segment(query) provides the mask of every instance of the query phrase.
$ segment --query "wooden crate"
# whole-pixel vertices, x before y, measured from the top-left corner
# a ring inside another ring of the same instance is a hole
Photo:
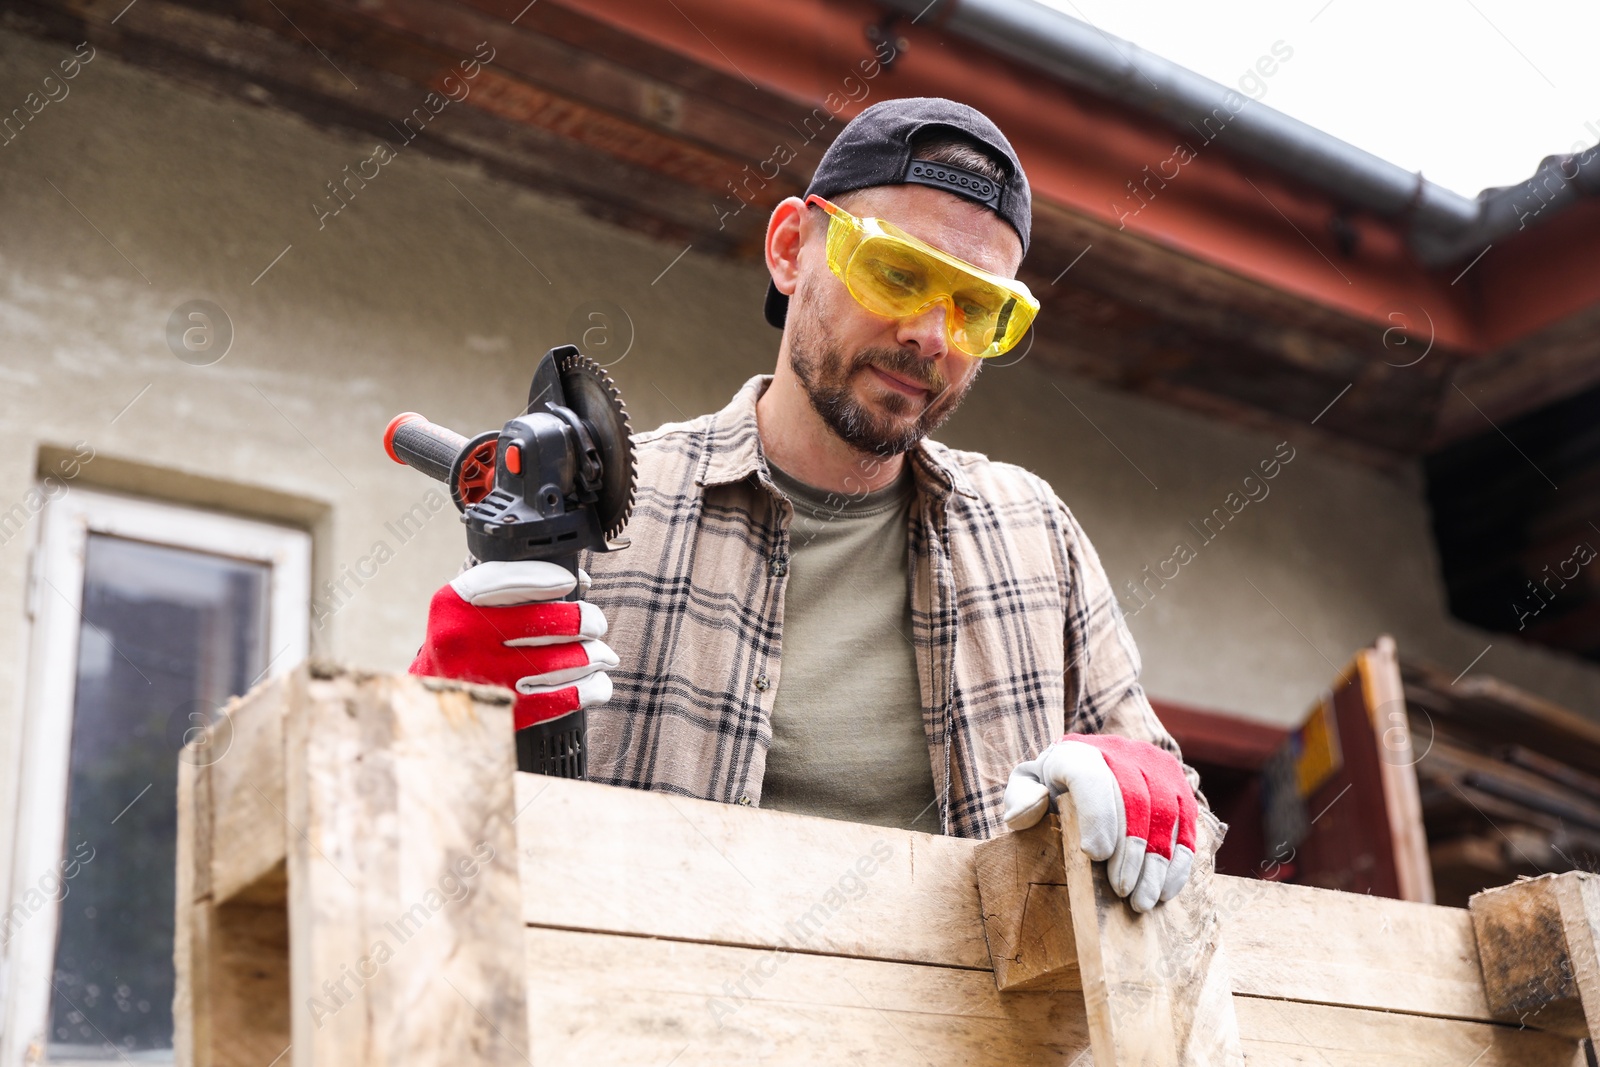
[[[1141,919],[1109,895],[1101,872],[1080,859],[1070,808],[1030,831],[980,843],[515,773],[508,692],[503,690],[307,667],[241,699],[180,765],[176,1040],[179,1065],[439,1065],[962,1064],[1273,1064],[1566,1067],[1580,1063],[1585,1003],[1600,1012],[1582,908],[1600,896],[1588,875],[1572,875],[1524,907],[1468,911],[1211,874],[1204,859],[1183,896]],[[1499,957],[1487,988],[1476,943],[1533,922],[1560,943],[1574,980],[1529,992],[1526,969],[1556,950],[1552,941],[1518,962]]]

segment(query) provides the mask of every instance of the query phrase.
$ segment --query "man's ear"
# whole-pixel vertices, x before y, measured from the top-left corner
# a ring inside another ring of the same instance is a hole
[[[765,258],[774,285],[779,292],[787,296],[793,295],[798,284],[799,272],[799,256],[802,243],[802,223],[807,210],[803,200],[792,196],[784,199],[776,206],[769,220],[765,241]]]

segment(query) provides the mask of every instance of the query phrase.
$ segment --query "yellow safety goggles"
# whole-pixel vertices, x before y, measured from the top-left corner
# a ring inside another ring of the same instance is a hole
[[[994,275],[932,247],[883,220],[872,217],[858,218],[820,196],[810,195],[805,202],[823,208],[830,216],[826,248],[828,266],[867,311],[889,318],[909,318],[936,304],[944,304],[947,334],[952,347],[978,359],[997,356],[1013,348],[1026,333],[1040,307],[1025,284]]]

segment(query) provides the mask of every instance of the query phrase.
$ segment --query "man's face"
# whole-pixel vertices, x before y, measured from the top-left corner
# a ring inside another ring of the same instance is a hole
[[[807,207],[803,221],[798,283],[788,308],[790,364],[816,410],[839,437],[862,452],[889,455],[905,452],[940,426],[956,408],[976,377],[980,361],[949,345],[944,307],[937,304],[908,319],[889,319],[863,308],[827,266],[825,248],[828,215],[818,207]],[[1006,222],[988,209],[935,189],[916,185],[883,186],[840,195],[833,201],[857,217],[879,217],[942,251],[1004,278],[1013,278],[1021,259],[1021,240]]]

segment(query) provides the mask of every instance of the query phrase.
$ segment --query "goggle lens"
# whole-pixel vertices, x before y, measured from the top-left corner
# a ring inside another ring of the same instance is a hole
[[[1006,281],[964,263],[875,218],[858,219],[818,196],[808,198],[831,214],[826,247],[829,266],[863,308],[888,318],[908,318],[939,302],[945,305],[947,332],[952,345],[970,356],[984,358],[1001,354],[1016,345],[1025,334],[1039,307],[1023,283]]]

